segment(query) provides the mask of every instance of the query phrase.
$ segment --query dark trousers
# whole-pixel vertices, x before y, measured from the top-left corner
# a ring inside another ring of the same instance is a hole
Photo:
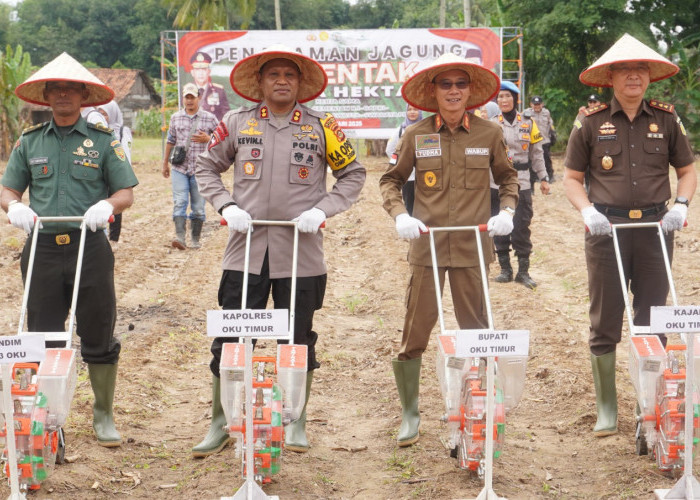
[[[122,221],[122,214],[114,214],[114,221],[109,224],[109,240],[111,241],[118,242],[120,236]]]
[[[552,182],[554,178],[554,174],[550,151],[550,143],[542,146],[543,150],[543,154],[546,171],[550,182]],[[534,185],[533,188],[534,190]]]
[[[81,354],[85,362],[99,364],[114,364],[119,360],[120,344],[113,334],[116,320],[116,299],[114,287],[114,258],[111,248],[103,231],[92,232],[87,230],[83,262],[76,309],[76,330],[81,342]],[[80,231],[71,231],[70,244],[57,246],[55,234],[39,234],[27,308],[27,329],[31,332],[50,332],[65,331],[74,286]],[[23,248],[20,266],[25,284],[31,243],[31,235]],[[56,347],[56,342],[47,342],[47,347]]]
[[[585,241],[585,250],[588,273],[590,304],[589,313],[591,321],[589,343],[591,353],[598,356],[614,351],[620,341],[624,311],[624,299],[615,257],[613,239],[608,236],[592,236],[586,232]],[[635,326],[649,326],[651,306],[665,305],[669,290],[669,282],[664,268],[662,252],[657,230],[653,228],[642,228],[638,229],[621,229],[617,231],[619,240],[625,280],[633,297],[632,304]],[[673,233],[664,236],[670,260],[673,254]],[[611,222],[616,223],[631,221],[611,218]]]
[[[320,367],[315,354],[315,345],[319,335],[312,330],[314,312],[322,307],[325,293],[327,274],[317,276],[297,278],[294,331],[294,343],[306,345],[308,350],[307,369],[311,371]],[[271,292],[275,309],[288,309],[290,304],[291,278],[269,279],[269,257],[266,254],[260,275],[249,274],[248,281],[247,309],[265,309]],[[224,309],[241,309],[242,300],[243,272],[226,270],[222,274],[218,295],[219,305]],[[213,357],[210,363],[210,369],[216,377],[220,377],[219,366],[224,342],[238,342],[238,338],[230,338],[216,337],[212,343],[211,350]],[[278,343],[287,343],[285,340]]]
[[[513,221],[514,228],[511,234],[506,236],[495,236],[494,241],[496,252],[509,252],[511,245],[516,256],[528,257],[531,254],[532,248],[530,224],[533,217],[532,194],[532,190],[519,190],[519,200],[515,210]],[[491,197],[492,215],[498,214],[499,210],[499,198],[497,189],[491,189]]]

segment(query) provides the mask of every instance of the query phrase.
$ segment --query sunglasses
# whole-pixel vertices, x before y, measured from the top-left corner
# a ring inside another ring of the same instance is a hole
[[[466,89],[470,84],[470,82],[463,80],[459,80],[455,82],[448,80],[439,80],[441,81],[434,82],[440,89],[445,90],[450,90],[454,86],[461,90]]]

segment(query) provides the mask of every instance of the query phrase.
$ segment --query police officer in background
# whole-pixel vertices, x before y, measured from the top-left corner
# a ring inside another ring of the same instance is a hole
[[[677,66],[626,33],[604,54],[580,75],[580,82],[594,87],[613,87],[613,101],[586,110],[571,132],[565,160],[564,189],[569,200],[580,212],[587,230],[585,234],[585,252],[588,271],[591,321],[589,343],[597,407],[597,422],[592,430],[597,437],[617,433],[617,404],[615,380],[616,345],[620,342],[624,303],[611,235],[611,223],[660,222],[665,233],[668,253],[672,258],[674,231],[682,229],[697,182],[693,153],[684,128],[672,104],[643,99],[649,83],[671,77],[680,70]],[[634,295],[634,324],[649,325],[650,306],[666,304],[669,286],[656,228],[622,229],[618,234],[625,277]],[[677,195],[669,211],[667,203],[671,196],[669,165],[673,167],[677,178]]]
[[[514,227],[511,234],[495,237],[494,241],[501,272],[494,280],[503,283],[513,281],[513,269],[511,265],[509,252],[511,245],[518,260],[518,270],[514,280],[531,289],[536,289],[537,283],[529,276],[530,256],[533,248],[531,237],[530,225],[533,217],[532,188],[530,173],[531,168],[539,180],[541,193],[547,195],[550,189],[542,152],[542,136],[534,120],[517,111],[516,106],[520,89],[512,82],[502,80],[497,100],[501,113],[492,119],[501,126],[504,139],[508,147],[508,153],[518,174],[520,193],[513,220]],[[498,183],[492,179],[491,184],[492,215],[498,214]]]
[[[196,52],[191,58],[190,63],[192,67],[190,72],[194,80],[194,82],[200,90],[200,107],[204,110],[214,114],[218,121],[222,119],[224,115],[230,108],[224,87],[211,81],[211,66],[212,59],[210,55],[204,52]]]
[[[318,335],[312,328],[314,312],[322,307],[326,284],[326,268],[323,251],[323,235],[318,229],[326,219],[349,208],[359,195],[365,180],[365,170],[356,159],[354,150],[332,115],[312,110],[301,103],[314,99],[325,90],[328,78],[319,63],[282,45],[273,45],[259,53],[239,61],[233,68],[230,79],[233,89],[240,95],[256,104],[228,113],[215,130],[207,150],[197,158],[196,176],[201,193],[226,220],[230,233],[223,261],[223,273],[219,289],[219,304],[225,309],[240,309],[242,293],[247,293],[249,309],[265,309],[271,290],[275,308],[289,308],[292,270],[293,228],[281,226],[257,226],[252,233],[248,290],[242,291],[246,233],[250,220],[297,221],[300,230],[294,331],[296,344],[306,344],[308,351],[306,402],[309,396],[314,370],[320,366],[314,353]],[[230,440],[223,428],[225,418],[220,399],[219,365],[223,344],[235,339],[217,338],[212,342],[213,405],[211,426],[206,438],[192,449],[193,457],[204,457],[222,449]],[[308,452],[305,405],[300,418],[285,427],[285,449],[298,452]],[[221,177],[233,165],[233,194],[226,189]],[[326,187],[327,165],[336,181],[329,193]]]
[[[542,97],[538,95],[534,95],[530,101],[531,107],[527,108],[523,114],[530,117],[536,122],[542,137],[542,149],[546,172],[550,183],[554,182],[554,175],[552,162],[550,152],[550,147],[556,139],[556,133],[550,111],[544,106]],[[531,168],[531,186],[534,186],[537,176]]]
[[[28,330],[34,332],[63,332],[71,301],[80,238],[79,223],[48,223],[35,227],[35,216],[83,216],[87,230],[76,314],[77,333],[81,340],[81,354],[88,367],[89,376],[95,399],[93,407],[93,426],[98,444],[108,447],[120,446],[121,438],[115,427],[112,411],[120,344],[113,334],[116,320],[116,302],[113,273],[114,257],[103,228],[113,214],[121,212],[133,204],[133,188],[138,182],[120,144],[106,127],[89,124],[81,116],[81,106],[96,106],[112,100],[114,93],[72,57],[64,52],[15,89],[16,95],[27,102],[51,106],[53,119],[25,130],[13,149],[1,182],[0,204],[13,225],[26,231],[39,230],[33,276],[28,302]],[[26,278],[31,238],[28,238],[21,256],[22,277]],[[22,194],[29,189],[29,206],[22,203]]]

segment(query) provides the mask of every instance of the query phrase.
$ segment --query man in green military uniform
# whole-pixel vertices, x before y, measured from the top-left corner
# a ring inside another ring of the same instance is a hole
[[[116,318],[116,302],[113,271],[114,258],[103,228],[113,214],[121,213],[133,203],[133,188],[138,182],[121,145],[107,128],[88,124],[80,114],[81,106],[96,106],[110,101],[114,96],[113,92],[68,54],[64,53],[38,71],[15,90],[17,96],[28,102],[51,106],[53,120],[25,130],[16,143],[1,181],[0,206],[5,210],[12,225],[26,231],[39,230],[33,276],[43,286],[31,288],[28,303],[28,329],[33,332],[63,331],[70,305],[80,236],[79,223],[48,223],[34,227],[37,216],[82,216],[89,230],[86,237],[78,304],[76,308],[77,333],[81,340],[81,354],[88,367],[95,400],[93,407],[93,427],[99,444],[108,447],[120,446],[121,438],[114,424],[112,409],[120,344],[113,334]],[[27,239],[21,260],[22,276],[26,278],[31,239]],[[29,206],[21,202],[24,190],[29,190]]]

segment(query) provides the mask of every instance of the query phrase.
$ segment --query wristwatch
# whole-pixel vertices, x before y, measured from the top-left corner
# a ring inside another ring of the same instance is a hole
[[[232,205],[236,205],[236,203],[234,202],[228,202],[223,205],[222,205],[218,211],[218,212],[221,216],[224,209],[225,208]]]
[[[689,201],[686,197],[680,196],[678,196],[674,201],[674,203],[681,204],[686,205],[684,206],[689,206]]]

